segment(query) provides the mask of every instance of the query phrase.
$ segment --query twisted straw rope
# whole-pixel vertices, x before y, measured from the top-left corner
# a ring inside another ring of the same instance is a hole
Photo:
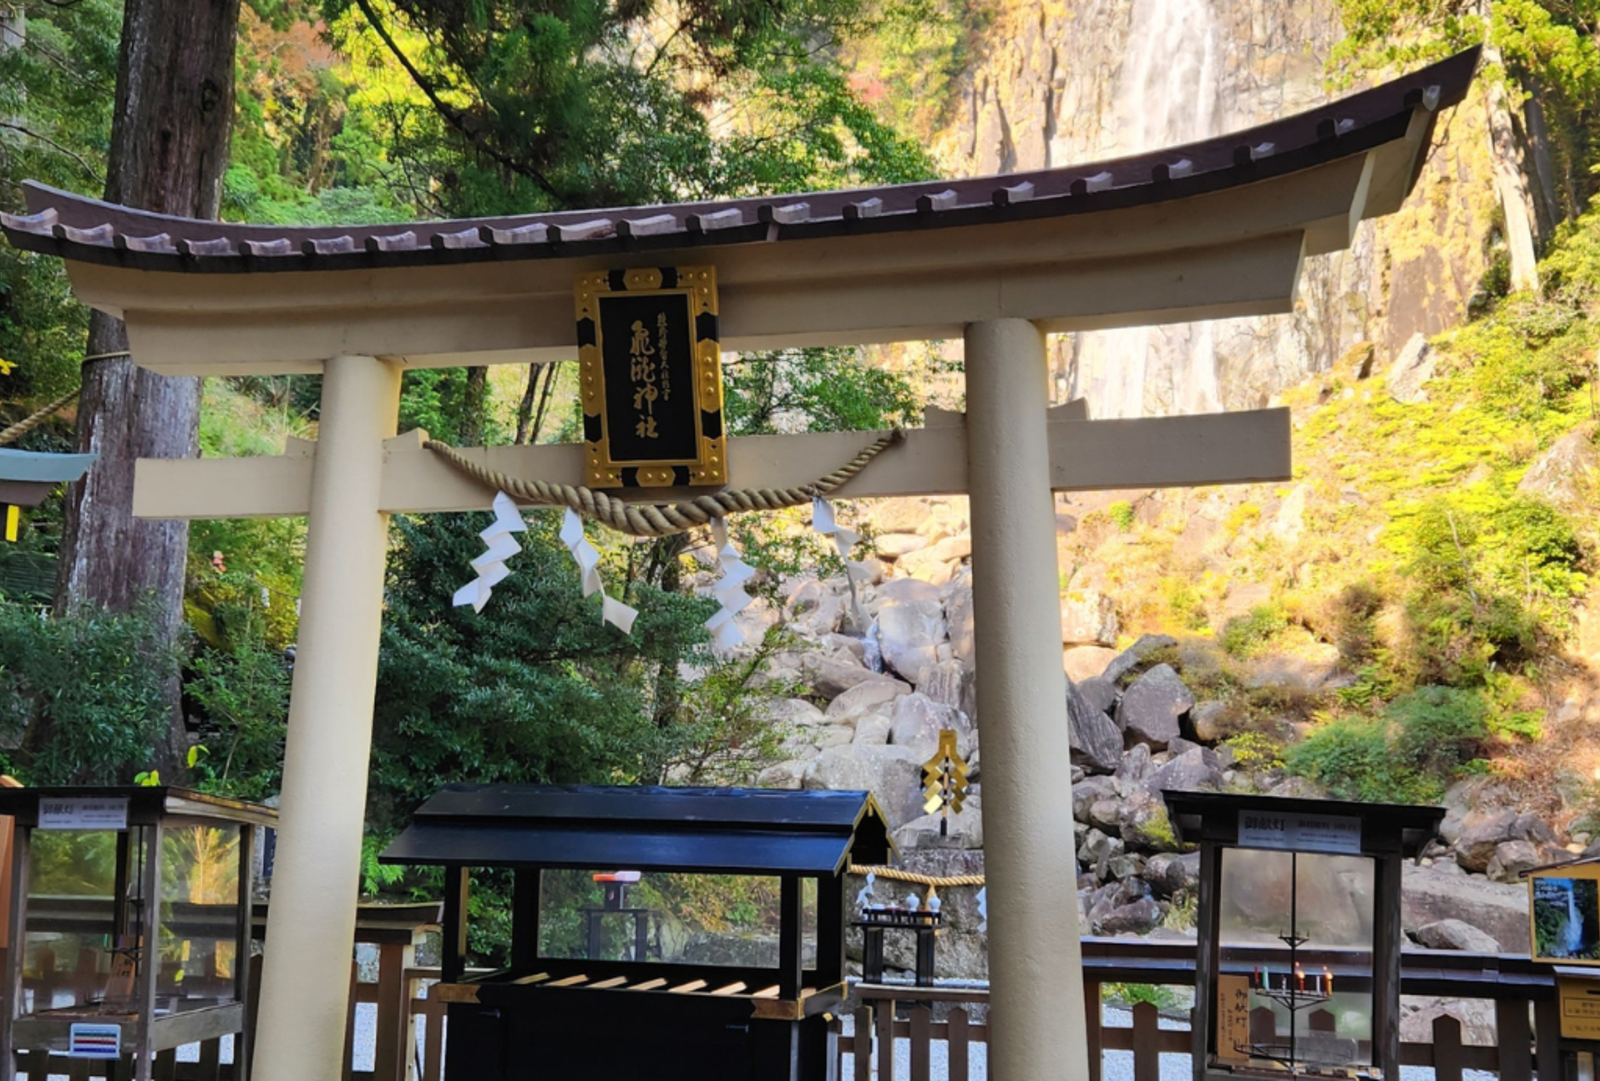
[[[887,866],[859,865],[851,864],[848,870],[850,874],[863,876],[870,873],[879,878],[902,881],[937,889],[965,886],[985,886],[985,875],[976,874],[949,876],[934,876]]]
[[[658,505],[631,504],[588,487],[518,479],[470,460],[454,447],[432,439],[423,445],[466,475],[527,505],[564,506],[626,534],[642,537],[657,537],[683,532],[734,512],[773,510],[802,505],[832,492],[854,477],[885,449],[906,439],[903,429],[896,428],[876,440],[844,465],[807,486],[772,489],[765,488],[728,491],[699,496],[690,501]]]
[[[74,390],[43,407],[21,421],[0,431],[0,446],[4,446],[15,441],[44,422],[51,415],[78,396],[81,388]]]

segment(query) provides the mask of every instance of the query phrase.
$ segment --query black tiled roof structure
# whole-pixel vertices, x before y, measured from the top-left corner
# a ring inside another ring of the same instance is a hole
[[[1431,114],[1462,101],[1477,65],[1478,49],[1472,49],[1398,79],[1283,120],[1188,145],[1098,163],[976,179],[946,180],[874,188],[644,207],[370,226],[292,227],[239,224],[182,218],[133,210],[31,183],[26,185],[29,215],[0,214],[0,226],[14,246],[80,261],[173,272],[243,272],[327,270],[584,256],[950,227],[1074,215],[1185,198],[1291,173],[1381,146],[1404,135],[1418,106]]]

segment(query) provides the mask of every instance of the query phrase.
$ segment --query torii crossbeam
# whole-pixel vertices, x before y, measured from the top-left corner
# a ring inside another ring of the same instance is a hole
[[[1475,50],[1297,117],[1209,141],[1110,162],[999,177],[716,203],[378,227],[281,228],[171,219],[31,186],[30,215],[0,220],[12,244],[65,258],[80,298],[125,320],[135,362],[166,374],[323,373],[320,439],[273,460],[141,462],[135,499],[140,515],[170,517],[306,514],[308,527],[303,605],[283,782],[271,947],[266,955],[255,1068],[262,1081],[333,1081],[340,1075],[380,623],[387,513],[486,507],[488,495],[394,432],[402,369],[560,359],[574,355],[573,289],[577,275],[671,265],[713,266],[721,288],[721,343],[740,349],[963,337],[968,413],[928,427],[839,492],[840,497],[963,491],[970,493],[979,710],[984,730],[986,869],[990,884],[991,1072],[1002,1081],[1088,1080],[1070,792],[1056,774],[1069,753],[1061,665],[1052,489],[1240,482],[1289,476],[1287,416],[1282,411],[1142,421],[1087,421],[1047,410],[1046,332],[1289,311],[1303,257],[1347,247],[1360,220],[1396,211],[1416,181],[1439,111],[1462,100],[1478,60]],[[871,433],[733,440],[729,449],[733,487],[809,478],[871,442]],[[582,476],[578,449],[539,447],[478,450],[507,473],[573,482]]]

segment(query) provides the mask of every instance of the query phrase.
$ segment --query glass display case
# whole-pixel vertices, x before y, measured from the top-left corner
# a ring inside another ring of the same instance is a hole
[[[154,1054],[183,1045],[235,1034],[235,1078],[244,1078],[252,864],[254,826],[275,826],[274,810],[174,788],[25,788],[0,790],[0,813],[15,818],[8,938],[4,1010],[0,1012],[0,1057],[8,1081],[20,1067],[33,1072],[41,1055],[56,1074],[55,1056],[125,1062],[136,1081],[150,1078]]]
[[[1398,1078],[1398,1034],[1401,858],[1416,855],[1433,836],[1444,811],[1439,808],[1168,791],[1165,796],[1177,836],[1201,847],[1193,1058],[1196,1081],[1245,1076],[1306,1076],[1373,1079]]]

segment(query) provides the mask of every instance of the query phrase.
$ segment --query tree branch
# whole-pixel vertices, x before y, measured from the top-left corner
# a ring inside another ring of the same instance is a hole
[[[414,64],[388,32],[368,0],[355,0],[356,4],[372,28],[448,125],[457,131],[467,142],[488,155],[503,166],[531,180],[558,202],[565,203],[557,190],[541,172],[491,146],[481,132],[472,132],[465,123],[462,111],[444,100],[432,83]]]
[[[103,186],[104,179],[84,157],[62,144],[23,125],[7,121],[0,120],[0,128],[12,130],[41,142],[76,161],[84,170],[90,179]]]

